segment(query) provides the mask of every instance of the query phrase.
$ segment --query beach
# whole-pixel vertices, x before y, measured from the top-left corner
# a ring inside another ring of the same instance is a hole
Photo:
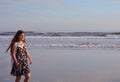
[[[119,66],[120,58],[120,52],[119,50],[115,50],[93,49],[85,49],[79,50],[71,49],[44,49],[38,48],[40,49],[34,48],[30,48],[29,51],[33,60],[33,65],[30,66],[31,70],[31,81],[29,82],[119,82],[120,80],[119,78],[120,74],[120,64]],[[0,82],[13,82],[15,78],[12,76],[10,76],[11,65],[10,60],[10,56],[8,53],[5,55],[0,55]],[[2,50],[3,52],[5,48],[2,48]],[[22,81],[24,78],[25,77],[22,77]]]
[[[120,40],[119,36],[115,35],[115,36],[88,36],[75,36],[77,37],[69,36],[28,36],[26,37],[27,43],[27,48],[29,51],[33,61],[33,65],[29,65],[31,71],[31,77],[30,82],[120,82],[120,64],[119,66],[120,58],[120,43],[119,45]],[[11,57],[9,52],[5,53],[5,51],[7,48],[13,36],[2,36],[4,35],[0,36],[0,82],[14,82],[15,79],[16,78],[10,75],[11,67]],[[24,76],[22,76],[21,82],[23,82],[24,78]]]

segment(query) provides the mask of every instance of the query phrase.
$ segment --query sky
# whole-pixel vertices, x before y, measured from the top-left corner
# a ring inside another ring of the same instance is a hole
[[[20,29],[22,29],[26,31],[46,32],[119,32],[120,30],[120,0],[0,0],[0,32],[12,31],[16,31]]]

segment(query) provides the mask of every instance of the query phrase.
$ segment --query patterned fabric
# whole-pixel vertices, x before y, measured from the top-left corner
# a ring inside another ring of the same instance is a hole
[[[15,61],[12,66],[11,75],[16,76],[27,75],[25,74],[30,73],[30,70],[28,66],[28,62],[26,52],[26,48],[23,46],[17,46],[16,49],[16,57],[19,63],[20,63],[20,67],[17,67],[15,63]]]

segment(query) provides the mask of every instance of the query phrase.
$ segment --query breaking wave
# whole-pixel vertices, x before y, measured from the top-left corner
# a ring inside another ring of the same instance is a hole
[[[63,36],[54,36],[56,37],[48,36],[27,36],[26,39],[28,43],[27,43],[29,48],[72,48],[76,49],[87,48],[113,48],[117,49],[115,48],[120,48],[120,37],[118,36],[107,36],[103,37],[95,36],[85,36],[79,37]],[[12,36],[0,36],[0,46],[8,46],[8,45],[11,40]]]

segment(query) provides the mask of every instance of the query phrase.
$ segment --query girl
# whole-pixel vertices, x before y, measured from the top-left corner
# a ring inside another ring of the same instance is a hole
[[[30,70],[28,66],[28,58],[31,65],[32,64],[32,60],[29,54],[29,53],[26,48],[26,44],[25,35],[24,31],[20,30],[19,29],[13,38],[10,44],[10,45],[6,51],[7,52],[10,48],[10,51],[13,61],[11,72],[11,75],[16,76],[15,82],[20,82],[22,74],[23,75],[25,76],[24,82],[29,82],[30,78]]]

